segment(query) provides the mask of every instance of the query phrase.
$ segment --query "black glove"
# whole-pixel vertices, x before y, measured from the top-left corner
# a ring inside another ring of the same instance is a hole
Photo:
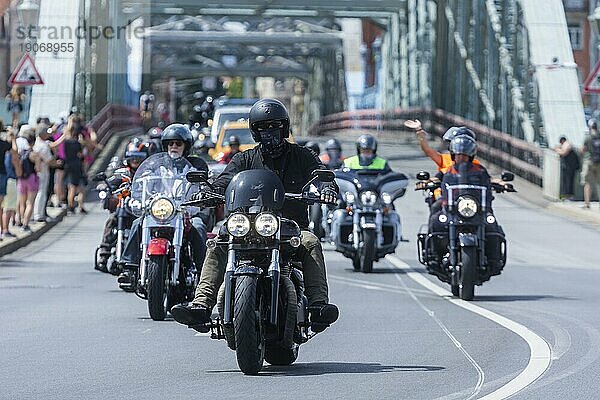
[[[192,196],[191,200],[196,201],[202,201],[205,207],[209,207],[216,206],[222,203],[222,196],[216,193],[209,191],[202,191],[197,193]]]
[[[330,186],[327,186],[322,189],[320,197],[321,201],[332,204],[336,202],[337,198],[337,192],[334,188]]]

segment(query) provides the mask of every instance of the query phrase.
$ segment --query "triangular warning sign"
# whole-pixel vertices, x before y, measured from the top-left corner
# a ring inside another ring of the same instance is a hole
[[[586,79],[584,83],[584,93],[600,93],[600,59],[595,66],[593,71]]]
[[[43,85],[44,82],[35,66],[34,62],[29,53],[25,53],[25,54],[19,62],[16,68],[10,78],[8,82],[10,86],[19,85]]]

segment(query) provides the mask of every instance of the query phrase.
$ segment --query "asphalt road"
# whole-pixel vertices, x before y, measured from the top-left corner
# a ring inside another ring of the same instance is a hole
[[[467,304],[443,295],[448,286],[426,275],[416,259],[415,238],[419,225],[426,221],[427,210],[420,193],[410,190],[396,205],[402,218],[404,235],[410,242],[400,244],[395,257],[376,263],[374,274],[353,273],[350,261],[325,246],[331,298],[342,310],[339,322],[301,347],[298,361],[290,368],[266,366],[258,377],[243,376],[238,370],[234,353],[221,341],[212,340],[171,321],[159,322],[150,321],[145,301],[119,290],[113,276],[93,271],[93,251],[100,238],[105,215],[99,207],[90,206],[91,213],[85,217],[71,216],[34,243],[0,260],[0,399],[19,399],[226,398],[444,399],[501,398],[522,387],[514,399],[597,399],[600,370],[600,302],[597,295],[600,284],[600,233],[598,228],[544,212],[507,194],[498,195],[494,207],[508,237],[509,261],[502,275],[477,288],[475,301]],[[432,166],[410,146],[381,146],[380,153],[395,156],[391,166],[414,177],[415,172]]]

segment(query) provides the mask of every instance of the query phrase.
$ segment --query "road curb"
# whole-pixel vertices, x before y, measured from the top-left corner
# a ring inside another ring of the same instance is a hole
[[[34,241],[38,239],[45,233],[62,221],[67,213],[67,209],[62,209],[59,214],[54,217],[54,220],[45,223],[37,229],[33,231],[29,234],[18,238],[5,244],[0,245],[0,258],[22,248]]]

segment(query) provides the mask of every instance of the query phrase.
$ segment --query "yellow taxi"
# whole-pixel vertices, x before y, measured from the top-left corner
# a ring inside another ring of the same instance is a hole
[[[208,153],[211,157],[217,161],[220,161],[226,153],[230,151],[230,148],[228,140],[233,135],[237,136],[240,142],[240,150],[244,151],[255,147],[257,144],[252,137],[252,133],[249,128],[248,120],[243,121],[239,120],[225,123],[220,132],[214,148],[211,148]],[[294,141],[293,136],[290,134],[288,141],[293,143]]]

